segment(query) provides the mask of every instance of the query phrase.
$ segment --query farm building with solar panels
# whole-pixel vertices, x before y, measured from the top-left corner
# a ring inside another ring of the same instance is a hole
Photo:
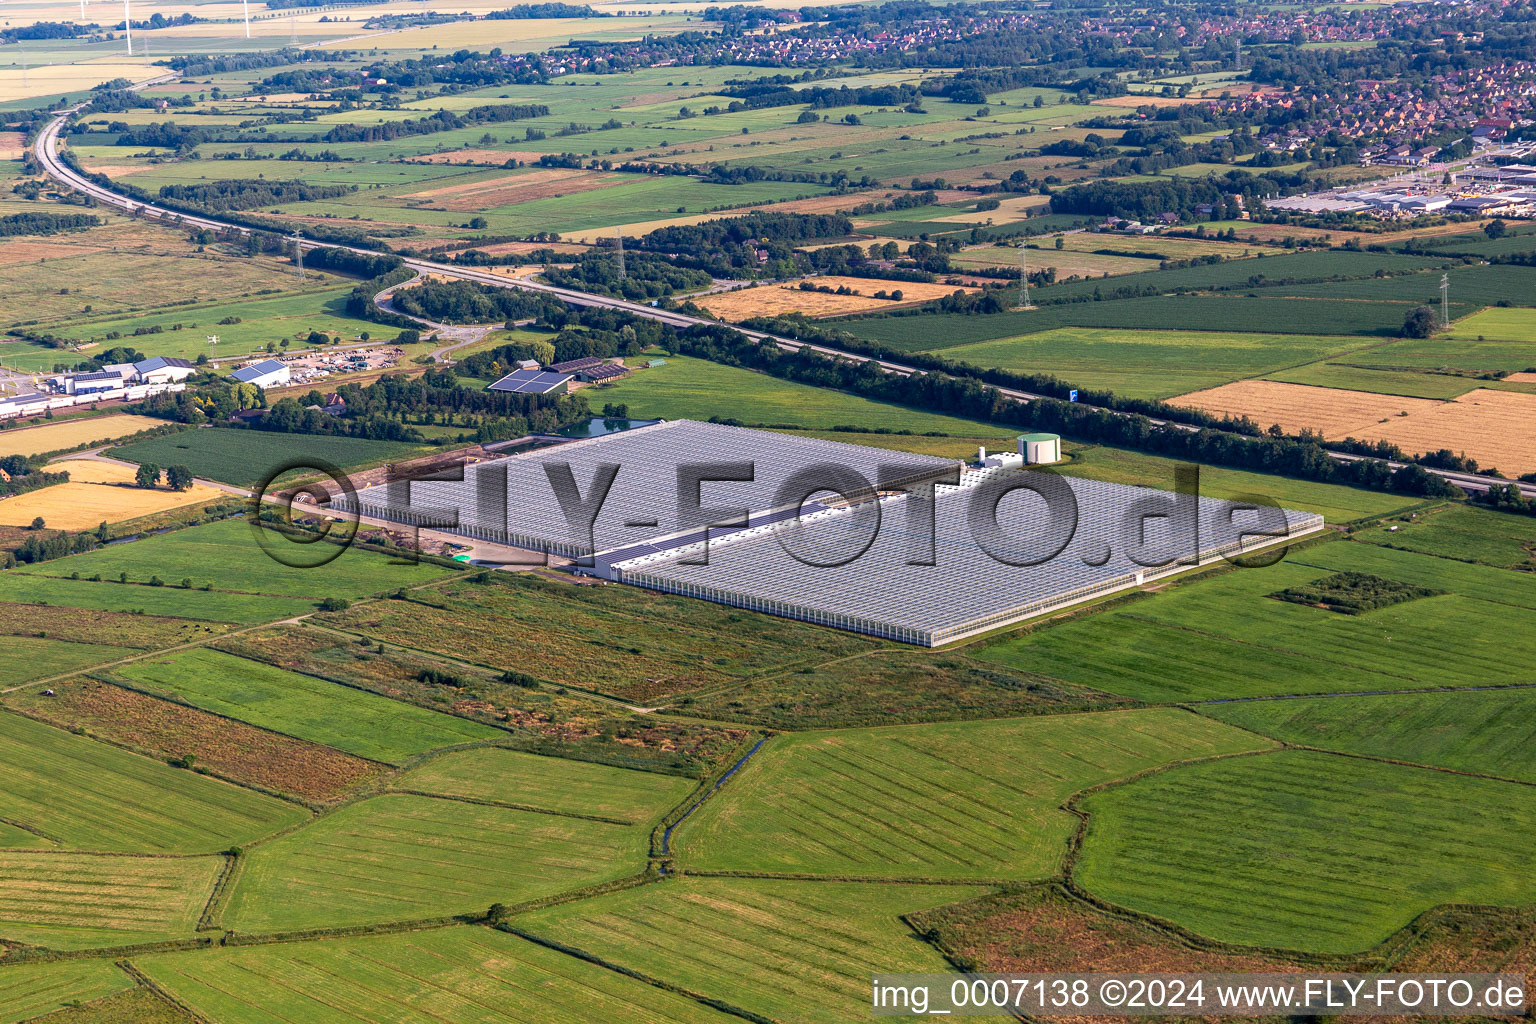
[[[399,481],[361,491],[356,501],[337,500],[333,509],[440,529],[560,557],[607,579],[924,646],[937,646],[1320,530],[1322,516],[1077,478],[1010,465],[965,466],[953,460],[680,419],[463,467],[462,479]]]

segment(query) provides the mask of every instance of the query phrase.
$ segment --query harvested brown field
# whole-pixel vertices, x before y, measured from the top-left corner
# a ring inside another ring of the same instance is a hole
[[[841,295],[799,289],[797,284],[742,289],[703,297],[695,300],[699,306],[728,321],[738,321],[757,316],[769,316],[799,311],[815,318],[924,302],[960,291],[975,290],[951,285],[889,281],[877,279],[833,276],[811,278],[816,285],[835,289],[844,286],[861,294]],[[902,291],[901,301],[873,298],[874,291]]]
[[[101,251],[101,246],[89,247],[62,241],[9,241],[0,244],[0,266],[29,262],[37,260],[79,255],[83,253]]]
[[[1381,422],[1435,409],[1445,404],[1437,400],[1383,395],[1373,393],[1260,380],[1243,380],[1169,399],[1170,403],[1220,415],[1247,416],[1262,428],[1278,423],[1284,431],[1293,435],[1307,429],[1319,432],[1326,438],[1369,437],[1368,429],[1384,426]]]
[[[1536,372],[1517,372],[1508,375],[1501,380],[1512,383],[1536,383]]]
[[[1408,452],[1418,454],[1444,449],[1472,457],[1483,468],[1496,468],[1512,476],[1536,471],[1536,394],[1479,388],[1448,402],[1440,403],[1406,417],[1372,425],[1355,435],[1363,440],[1388,440]]]
[[[405,158],[402,162],[453,165],[480,165],[503,166],[508,159],[515,159],[525,162],[537,162],[542,156],[555,154],[518,150],[499,150],[470,148],[441,153],[426,154]]]
[[[134,481],[135,467],[84,459],[74,459],[53,464],[52,468],[69,471],[70,481],[0,500],[0,524],[25,526],[40,516],[50,528],[72,530],[93,528],[102,522],[114,523],[189,505],[221,502],[227,497],[226,493],[202,484],[195,484],[186,491],[174,491],[163,485],[152,489],[139,488]]]
[[[18,132],[0,132],[0,160],[20,160],[25,154],[26,150],[24,134]]]
[[[622,174],[560,168],[495,177],[491,179],[404,194],[398,198],[411,200],[432,199],[432,203],[422,208],[451,212],[478,212],[502,206],[599,190],[625,183],[626,177]]]
[[[1134,921],[1105,914],[1049,885],[1012,894],[988,897],[907,915],[917,932],[933,930],[943,948],[955,958],[985,973],[1081,973],[1289,972],[1303,969],[1294,964],[1258,956],[1202,949],[1182,942],[1175,936]],[[1104,1016],[1054,1017],[1070,1024],[1119,1024],[1144,1018]]]
[[[115,415],[76,418],[23,429],[11,429],[0,432],[0,455],[17,454],[29,456],[67,449],[97,441],[108,441],[165,425],[165,421],[150,417],[131,415]]]
[[[12,636],[28,636],[149,650],[193,642],[222,634],[231,627],[226,624],[112,611],[88,610],[53,605],[0,602],[0,634]]]
[[[512,255],[544,250],[552,251],[558,254],[579,254],[587,251],[588,246],[567,242],[509,242],[486,246],[473,246],[473,248],[488,255]]]
[[[192,756],[194,766],[237,782],[318,801],[336,800],[388,771],[386,767],[327,747],[290,737],[97,680],[83,678],[53,684],[54,696],[46,697],[36,690],[14,692],[3,697],[8,707],[27,715],[143,752],[163,760]]]

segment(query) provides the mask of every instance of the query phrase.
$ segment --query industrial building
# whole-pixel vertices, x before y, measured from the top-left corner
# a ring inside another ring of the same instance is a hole
[[[572,378],[571,374],[539,370],[535,365],[517,369],[489,385],[488,390],[506,393],[549,395],[562,395],[567,393],[569,384]]]
[[[288,384],[291,379],[291,368],[283,361],[268,359],[235,370],[230,376],[238,382],[251,384],[262,389]]]
[[[1022,459],[1059,460],[1059,436],[1024,434],[1011,457],[969,468],[951,460],[693,421],[671,421],[464,467],[461,480],[402,481],[366,489],[332,507],[563,556],[608,579],[920,645],[941,645],[1322,528],[1322,516],[1025,470]]]

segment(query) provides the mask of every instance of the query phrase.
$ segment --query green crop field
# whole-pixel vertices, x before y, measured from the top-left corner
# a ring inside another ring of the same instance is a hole
[[[0,686],[9,686],[35,679],[53,676],[118,659],[132,653],[119,647],[26,636],[8,636],[4,638],[5,656],[0,662]]]
[[[937,354],[986,369],[996,368],[1024,373],[1047,372],[1076,387],[1109,390],[1125,398],[1166,398],[1334,355],[1361,346],[1360,338],[1231,333],[1212,331],[1126,331],[1074,328],[1047,331],[963,346],[942,346]]]
[[[967,899],[980,893],[975,887],[720,879],[686,877],[515,917],[512,925],[537,937],[552,940],[763,1017],[792,1024],[847,1021],[856,1013],[867,1012],[871,972],[941,972],[951,969],[933,948],[919,941],[899,916]]]
[[[482,913],[495,901],[510,904],[640,872],[646,864],[647,829],[420,796],[386,795],[351,804],[297,831],[250,850],[222,921],[225,927],[243,931],[292,930]]]
[[[206,1018],[225,1024],[280,1024],[297,1020],[310,1024],[354,1024],[361,1019],[395,1024],[443,1024],[448,1021],[481,1024],[584,1024],[600,1020],[655,1024],[728,1024],[736,1019],[695,1001],[505,933],[485,928],[457,927],[409,933],[143,956],[134,961],[153,981]]]
[[[1057,868],[1075,821],[1058,807],[1065,797],[1079,789],[1171,762],[1267,746],[1264,740],[1235,730],[1201,728],[1183,711],[1151,710],[783,735],[774,739],[678,830],[673,840],[680,866],[686,869],[773,871],[856,877],[938,878],[955,880],[1044,877]]]
[[[99,999],[133,987],[134,981],[107,957],[50,963],[25,963],[0,966],[0,1019],[9,1022],[28,1020],[79,1002]]]
[[[394,788],[522,805],[550,811],[606,817],[646,825],[683,800],[694,789],[694,781],[683,778],[495,748],[483,748],[445,754],[394,780]]]
[[[1536,345],[1536,309],[1525,307],[1509,307],[1505,308],[1489,308],[1454,322],[1450,328],[1438,335],[1449,340],[1469,341],[1496,340],[1520,342],[1530,345]]]
[[[1536,783],[1536,765],[1531,756],[1536,747],[1536,689],[1514,689],[1468,692],[1250,701],[1202,706],[1201,711],[1220,720],[1292,743]]]
[[[1536,565],[1536,520],[1466,505],[1452,505],[1422,514],[1407,522],[1392,521],[1358,532],[1355,539],[1381,545],[1505,568],[1530,568]]]
[[[1101,898],[1172,921],[1217,940],[1332,953],[1354,952],[1371,947],[1427,909],[1446,902],[1518,905],[1536,900],[1536,848],[1524,840],[1536,823],[1536,788],[1383,763],[1301,751],[1286,751],[1177,768],[1094,794],[1082,802],[1091,819],[1076,873],[1077,882]]]
[[[0,716],[0,819],[27,829],[62,847],[100,851],[190,853],[217,851],[303,820],[308,815],[299,807],[9,714]]]
[[[869,428],[907,429],[915,433],[939,432],[969,436],[996,430],[981,422],[936,414],[780,379],[748,370],[689,357],[669,356],[665,366],[636,373],[618,383],[589,391],[590,403],[626,403],[633,417],[703,420],[722,415],[747,423],[823,428],[848,425]]]
[[[271,621],[314,611],[313,600],[221,592],[188,591],[173,587],[123,586],[110,576],[112,583],[28,575],[14,572],[0,572],[0,597],[11,602],[41,602],[64,607],[115,612],[143,612],[151,615],[172,616],[216,622],[247,623]]]
[[[996,642],[974,655],[1027,671],[1149,701],[1185,701],[1254,696],[1471,686],[1508,676],[1509,651],[1536,640],[1530,611],[1536,610],[1536,595],[1521,574],[1360,543],[1344,542],[1309,546],[1271,567],[1235,570],[1185,581],[1156,596]],[[1271,599],[1270,594],[1344,571],[1362,572],[1445,593],[1357,615],[1347,615]]]
[[[326,435],[300,435],[249,430],[211,428],[185,432],[121,446],[110,451],[111,456],[138,463],[148,462],[161,466],[186,465],[198,476],[241,486],[254,486],[280,468],[303,459],[302,467],[312,474],[331,464],[343,470],[381,463],[421,452],[421,446],[405,442],[381,441]]]
[[[9,939],[56,949],[103,947],[190,937],[223,862],[218,857],[141,857],[0,851],[0,931]]]
[[[170,587],[190,578],[194,588],[210,584],[214,591],[230,591],[267,596],[320,598],[333,596],[350,599],[397,587],[407,587],[449,575],[454,571],[424,563],[409,565],[392,563],[385,556],[353,548],[323,566],[309,569],[284,565],[268,556],[245,520],[230,520],[179,530],[60,559],[31,564],[12,571],[17,575],[68,578],[77,573],[83,578],[99,575],[103,581],[116,580],[125,572],[131,584],[147,583],[157,575]],[[183,609],[196,610],[203,593],[182,591]],[[164,589],[159,587],[122,587],[136,593],[123,599],[124,606],[137,608],[138,591]],[[290,543],[277,534],[269,534],[272,544]],[[141,605],[147,610],[162,612],[162,606]]]
[[[1395,511],[1417,503],[1414,499],[1400,495],[1215,466],[1195,464],[1120,448],[1097,446],[1072,451],[1070,461],[1057,467],[1062,474],[1119,483],[1170,490],[1174,485],[1174,472],[1177,465],[1197,465],[1201,495],[1221,499],[1235,499],[1245,495],[1262,495],[1287,508],[1322,514],[1329,523],[1342,523]]]
[[[491,727],[411,706],[373,694],[217,651],[194,649],[162,657],[137,661],[116,671],[133,685],[151,692],[168,694],[209,711],[378,761],[394,763],[436,747],[500,736],[501,732]]]

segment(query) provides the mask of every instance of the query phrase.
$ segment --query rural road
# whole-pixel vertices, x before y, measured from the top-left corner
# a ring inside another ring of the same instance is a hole
[[[58,150],[60,131],[82,104],[63,111],[38,134],[33,148],[43,170],[58,182],[109,206],[177,225],[251,233],[248,228],[206,216],[173,211],[117,193],[82,176],[60,158]],[[719,322],[623,300],[458,266],[407,257],[403,263],[420,273],[429,273],[499,287],[547,293],[574,307],[614,309],[684,329],[694,326],[720,326]],[[833,358],[874,365],[884,372],[901,376],[922,375],[929,371],[908,365],[735,326],[737,332],[759,341],[770,342],[789,352],[808,350]],[[1490,478],[1459,472],[1422,467],[1467,491],[1484,492],[1490,487]],[[1047,396],[1018,389],[991,385],[1002,396],[1024,404]],[[337,248],[373,256],[372,250],[306,240],[299,243],[305,249]],[[1325,449],[1326,454],[1339,461],[1357,461],[1364,457]],[[1536,484],[1518,485],[1525,497],[1536,498]],[[1174,427],[1194,432],[1202,428],[1171,422]],[[1138,415],[1103,408],[1113,415]],[[1395,470],[1406,464],[1388,461]],[[1148,417],[1154,425],[1168,422]]]

